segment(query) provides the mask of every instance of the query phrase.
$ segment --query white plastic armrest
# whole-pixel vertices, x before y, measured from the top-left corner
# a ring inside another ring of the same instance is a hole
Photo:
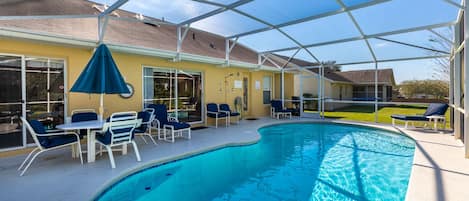
[[[153,121],[153,123],[152,127],[160,128],[160,121],[159,120],[155,118]]]

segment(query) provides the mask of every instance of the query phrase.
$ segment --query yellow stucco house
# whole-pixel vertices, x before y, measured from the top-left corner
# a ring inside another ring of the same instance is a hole
[[[104,111],[105,117],[116,111],[139,111],[148,103],[165,103],[171,111],[179,110],[180,120],[200,125],[206,121],[204,109],[206,103],[227,103],[247,117],[269,116],[271,99],[280,97],[275,92],[279,69],[269,62],[259,63],[259,54],[242,45],[229,42],[230,52],[227,57],[224,37],[191,28],[185,32],[185,39],[178,43],[178,30],[176,26],[157,19],[145,17],[123,10],[116,10],[110,16],[103,41],[110,49],[122,75],[129,86],[133,88],[133,93],[125,96],[113,95],[106,95],[104,99]],[[86,18],[86,14],[95,16],[103,11],[103,6],[87,1],[59,1],[47,0],[40,3],[30,1],[14,4],[14,9],[4,5],[0,10],[5,15],[23,16],[42,15],[63,15],[82,14],[82,18],[4,20],[0,21],[0,113],[0,150],[7,150],[25,147],[33,141],[19,124],[19,117],[52,119],[56,123],[63,122],[75,109],[88,108],[99,110],[99,95],[70,93],[69,90],[90,59],[97,44],[98,26],[96,18]]]

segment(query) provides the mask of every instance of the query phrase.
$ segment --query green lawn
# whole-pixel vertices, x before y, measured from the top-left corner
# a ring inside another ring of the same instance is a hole
[[[369,122],[375,122],[375,117],[374,106],[352,106],[344,108],[338,109],[332,112],[325,112],[325,116],[326,118],[346,120],[360,121]],[[390,106],[380,107],[378,111],[378,123],[387,123],[391,124],[392,120],[390,116],[393,114],[414,115],[418,114],[422,114],[426,111],[426,106],[422,105],[409,106],[405,105],[398,106]],[[447,122],[447,127],[449,127],[449,117],[450,113],[449,109],[445,115]],[[422,126],[424,123],[416,123],[415,126]],[[397,124],[404,124],[400,121],[396,121]]]

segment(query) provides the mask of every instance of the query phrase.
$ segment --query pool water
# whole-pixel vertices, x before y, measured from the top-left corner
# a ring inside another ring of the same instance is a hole
[[[125,178],[106,190],[97,200],[141,200],[182,201],[189,200],[200,201],[213,200],[217,201],[234,200],[240,201],[255,200],[263,201],[314,200],[404,200],[409,179],[414,151],[414,141],[401,135],[387,131],[364,127],[341,124],[323,123],[297,123],[270,126],[259,129],[262,136],[261,140],[253,145],[224,148],[144,170]]]

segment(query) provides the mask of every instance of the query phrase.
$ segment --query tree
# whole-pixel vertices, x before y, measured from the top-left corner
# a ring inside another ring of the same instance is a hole
[[[442,80],[406,80],[408,81],[403,81],[399,86],[399,91],[404,97],[409,98],[414,98],[419,95],[429,96],[433,96],[438,99],[443,99],[448,96],[449,92],[449,86],[447,82]]]
[[[320,63],[326,68],[329,68],[334,71],[339,71],[339,73],[342,69],[342,66],[341,66],[337,64],[336,65],[336,61],[324,61]]]

